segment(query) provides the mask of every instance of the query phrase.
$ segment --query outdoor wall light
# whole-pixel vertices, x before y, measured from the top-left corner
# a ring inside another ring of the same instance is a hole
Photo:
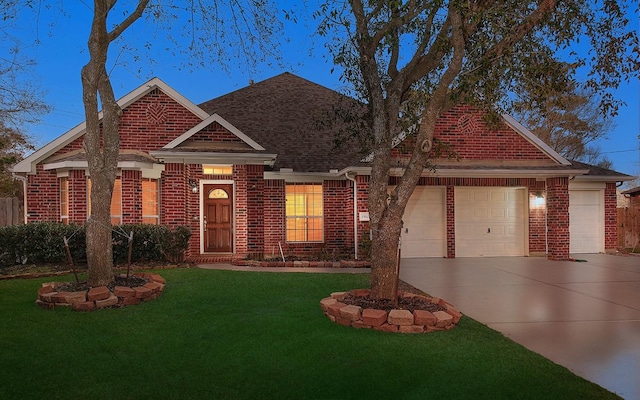
[[[192,192],[194,193],[198,193],[198,184],[195,180],[189,179],[188,183],[190,187]]]
[[[545,202],[545,199],[542,193],[543,192],[538,191],[535,195],[536,196],[534,200],[534,205],[538,207],[544,206]]]

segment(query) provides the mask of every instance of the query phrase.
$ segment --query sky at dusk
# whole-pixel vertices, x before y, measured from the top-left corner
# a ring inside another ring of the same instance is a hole
[[[215,65],[199,66],[195,68],[186,67],[159,44],[132,63],[132,54],[120,54],[112,51],[110,62],[122,59],[128,62],[117,63],[110,71],[116,98],[120,98],[152,78],[157,77],[196,104],[220,96],[248,85],[250,80],[258,82],[287,71],[332,89],[339,90],[344,86],[340,81],[340,71],[329,60],[321,38],[314,35],[314,22],[306,18],[299,18],[297,23],[284,20],[284,30],[278,44],[283,60],[279,63],[262,63],[252,72],[244,63],[229,61],[227,69]],[[88,59],[86,43],[92,14],[90,9],[81,2],[65,2],[65,6],[74,7],[63,16],[56,16],[53,21],[47,15],[41,15],[37,21],[31,13],[13,28],[14,35],[20,42],[21,53],[37,62],[34,73],[29,77],[33,84],[42,90],[44,101],[54,108],[52,112],[44,116],[40,124],[29,126],[27,130],[39,148],[84,121],[80,70]],[[620,109],[608,138],[597,143],[605,155],[612,160],[615,170],[632,175],[640,175],[640,153],[638,142],[640,131],[640,82],[636,79],[620,87],[615,96],[627,104]],[[158,33],[157,27],[145,20],[140,20],[124,34],[124,40],[140,48],[139,38],[150,37]],[[294,2],[289,7],[294,9],[298,16],[308,15],[311,11]],[[632,26],[638,31],[638,14],[631,15]],[[56,22],[50,29],[51,22]]]

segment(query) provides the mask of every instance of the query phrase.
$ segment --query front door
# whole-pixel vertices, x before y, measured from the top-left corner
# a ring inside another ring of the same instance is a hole
[[[203,195],[204,209],[205,252],[226,253],[233,252],[233,185],[204,185]]]

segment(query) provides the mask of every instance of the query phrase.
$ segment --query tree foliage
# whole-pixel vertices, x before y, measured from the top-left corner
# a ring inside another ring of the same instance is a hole
[[[613,165],[608,158],[600,153],[600,148],[593,142],[606,137],[612,126],[612,121],[598,109],[597,97],[583,90],[577,90],[574,84],[564,91],[555,93],[549,93],[545,102],[538,111],[531,110],[527,102],[519,102],[515,104],[515,114],[530,131],[567,159],[580,161],[605,168],[609,168]]]
[[[95,0],[81,4],[92,11],[87,44],[89,60],[81,72],[86,128],[84,144],[91,179],[91,215],[88,220],[86,234],[88,270],[88,283],[93,286],[108,284],[112,279],[112,250],[109,244],[111,235],[110,206],[119,155],[119,124],[122,111],[117,103],[111,81],[112,68],[123,67],[137,75],[152,75],[154,53],[169,53],[175,56],[176,68],[191,68],[202,67],[220,69],[242,66],[253,68],[260,62],[277,58],[275,42],[281,27],[272,4],[264,0],[248,0],[194,1],[190,2],[151,0]],[[8,0],[0,11],[5,20],[15,19],[19,12],[32,10],[36,17],[36,24],[47,23],[49,34],[55,34],[57,24],[65,24],[70,18],[77,18],[73,23],[82,25],[84,21],[76,20],[83,9],[59,1]],[[44,11],[53,21],[39,20]],[[144,21],[147,25],[145,29],[137,30]],[[142,62],[145,54],[149,57]]]
[[[619,104],[613,96],[614,90],[622,81],[638,76],[640,59],[637,34],[630,27],[626,14],[628,8],[638,6],[629,1],[599,0],[592,2],[548,0],[465,1],[451,0],[350,0],[346,2],[326,2],[315,15],[320,19],[320,33],[326,36],[335,61],[344,68],[343,79],[350,84],[354,92],[369,108],[367,143],[372,149],[371,173],[368,203],[373,234],[371,290],[375,297],[394,299],[397,291],[396,252],[404,209],[424,169],[429,163],[436,121],[441,114],[456,104],[465,103],[500,112],[510,110],[515,100],[526,101],[534,111],[541,110],[552,90],[563,89],[583,75],[581,86],[601,98],[599,106],[604,114],[614,114]],[[411,157],[397,186],[388,194],[391,151],[397,140],[406,130],[407,126],[414,126],[415,144]]]
[[[204,65],[212,60],[225,63],[226,45],[232,44],[233,38],[239,39],[234,48],[243,51],[246,58],[250,59],[264,49],[263,44],[271,42],[259,35],[271,33],[273,21],[268,4],[260,0],[251,0],[246,3],[234,2],[193,2],[186,5],[181,2],[167,4],[161,1],[139,0],[133,3],[115,0],[93,0],[93,19],[88,43],[90,60],[81,71],[86,122],[84,146],[92,179],[91,198],[92,209],[87,228],[88,283],[93,286],[104,285],[112,280],[112,249],[108,245],[111,233],[110,205],[116,173],[119,150],[119,123],[122,111],[116,101],[108,70],[107,56],[112,45],[137,21],[144,16],[168,23],[169,30],[179,22],[185,29],[179,32],[188,34],[188,47],[178,40],[174,49],[186,48],[192,57],[188,60],[200,60]],[[224,5],[231,14],[221,15],[221,9]],[[188,17],[186,21],[181,19],[186,12]],[[170,40],[176,40],[174,36],[168,35]],[[102,119],[98,116],[102,108]]]
[[[26,152],[33,150],[31,139],[24,129],[26,124],[37,122],[40,116],[49,111],[49,107],[42,101],[42,91],[35,85],[31,70],[35,62],[21,55],[20,49],[23,44],[18,41],[10,34],[16,12],[21,6],[21,2],[12,0],[0,3],[0,56],[0,196],[21,196],[21,184],[12,178],[10,169],[14,164],[22,159]]]

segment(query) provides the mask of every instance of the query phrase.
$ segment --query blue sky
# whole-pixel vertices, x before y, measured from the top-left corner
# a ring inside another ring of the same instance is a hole
[[[241,63],[229,64],[228,72],[215,66],[192,69],[183,66],[169,53],[157,50],[141,55],[139,61],[116,65],[110,72],[117,99],[133,90],[151,78],[158,77],[196,104],[247,86],[250,79],[257,82],[287,71],[330,88],[339,90],[342,86],[339,80],[339,72],[329,61],[321,40],[313,35],[313,27],[300,25],[311,23],[302,20],[296,25],[290,21],[285,21],[285,31],[279,47],[283,57],[283,66],[261,65],[253,72]],[[51,20],[44,16],[37,22],[31,14],[26,22],[16,25],[14,32],[21,41],[21,53],[37,61],[32,81],[43,90],[44,101],[53,107],[53,111],[42,118],[41,124],[27,127],[37,146],[44,145],[83,121],[82,93],[80,79],[80,70],[88,59],[86,44],[92,12],[80,2],[70,2],[72,8],[66,16],[56,16],[54,28],[47,27]],[[640,175],[640,152],[637,138],[640,133],[640,84],[637,79],[624,85],[617,91],[616,96],[628,104],[620,109],[608,138],[597,143],[605,155],[613,161],[615,170],[632,175]],[[124,39],[130,41],[143,37],[151,37],[157,29],[144,20],[140,20],[125,34]],[[300,15],[309,12],[294,2]],[[634,15],[632,22],[638,30],[638,16]],[[39,44],[34,43],[37,37]]]

